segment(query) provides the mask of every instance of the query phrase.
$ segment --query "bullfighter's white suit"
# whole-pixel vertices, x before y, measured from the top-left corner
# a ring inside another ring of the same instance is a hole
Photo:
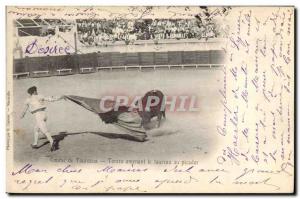
[[[30,97],[26,99],[25,104],[25,110],[23,114],[25,115],[26,111],[29,109],[31,113],[35,116],[36,123],[34,129],[34,140],[32,146],[37,146],[38,142],[39,132],[44,133],[50,143],[51,148],[53,144],[53,140],[50,133],[48,131],[46,123],[47,119],[46,110],[46,106],[45,102],[53,102],[62,99],[62,97],[44,97],[41,95],[31,95]]]

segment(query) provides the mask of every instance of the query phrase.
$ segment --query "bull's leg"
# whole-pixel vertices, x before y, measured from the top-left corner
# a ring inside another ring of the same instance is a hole
[[[158,129],[160,127],[160,123],[162,118],[162,113],[159,113],[157,117],[157,122],[158,120],[157,127]]]
[[[161,111],[163,117],[166,118],[166,116],[165,111]]]

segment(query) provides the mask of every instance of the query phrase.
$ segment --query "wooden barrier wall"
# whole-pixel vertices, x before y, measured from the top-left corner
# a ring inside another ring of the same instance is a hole
[[[104,67],[137,66],[166,65],[175,65],[198,64],[202,65],[209,64],[224,64],[224,52],[220,50],[212,50],[208,51],[180,51],[158,52],[149,52],[127,53],[112,52],[83,54],[58,56],[36,57],[28,57],[14,60],[14,74],[27,73],[29,77],[41,76],[62,75],[66,72],[72,74],[77,73],[92,72],[96,71],[97,67]]]

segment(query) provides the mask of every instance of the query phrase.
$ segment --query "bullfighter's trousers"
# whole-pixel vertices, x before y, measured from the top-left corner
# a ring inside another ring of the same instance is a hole
[[[38,144],[39,132],[43,133],[47,138],[50,143],[50,146],[52,146],[53,142],[53,140],[50,133],[48,131],[46,124],[47,119],[46,112],[47,111],[39,111],[35,113],[34,113],[36,121],[36,124],[34,128],[34,140],[33,145],[37,145]]]

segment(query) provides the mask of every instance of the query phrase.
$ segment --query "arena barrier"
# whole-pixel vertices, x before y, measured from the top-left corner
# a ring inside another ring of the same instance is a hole
[[[20,59],[14,59],[14,72],[13,77],[17,79],[21,78],[36,77],[40,77],[69,75],[81,73],[90,73],[108,70],[108,71],[117,70],[145,70],[149,69],[153,70],[162,69],[166,69],[170,70],[173,69],[198,68],[207,67],[211,68],[221,66],[223,65],[225,55],[222,50],[210,50],[208,51],[180,51],[158,52],[135,52],[127,53],[111,52],[82,54],[78,54],[58,56],[34,57],[28,57]]]

